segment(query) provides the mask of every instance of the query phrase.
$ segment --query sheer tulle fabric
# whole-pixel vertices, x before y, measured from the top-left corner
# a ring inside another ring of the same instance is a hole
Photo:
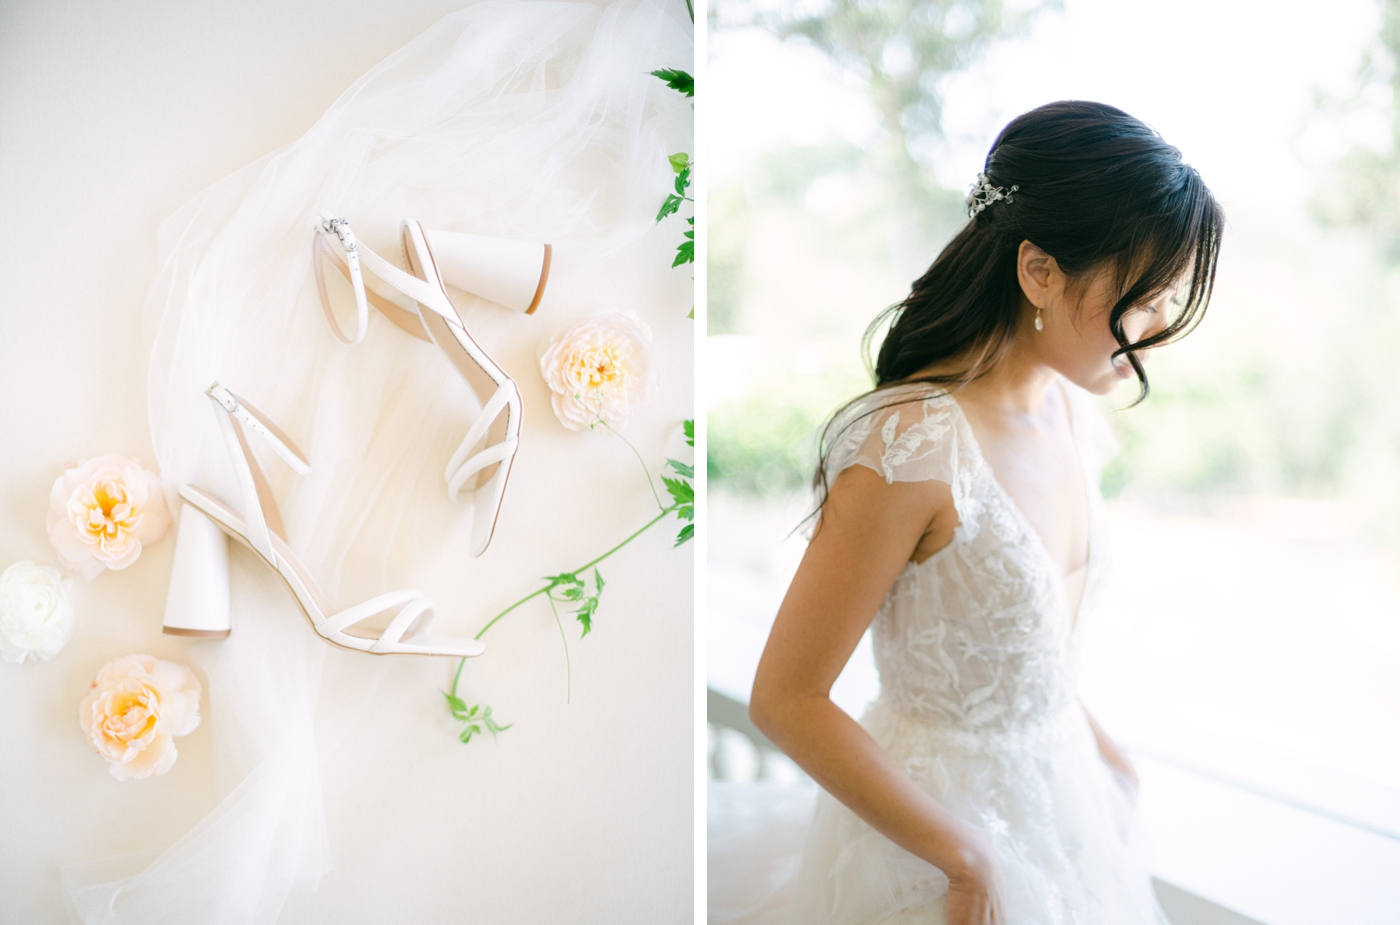
[[[857,402],[834,423],[830,460],[832,477],[849,466],[864,465],[889,481],[940,480],[950,485],[961,522],[950,544],[922,563],[909,563],[896,580],[872,624],[873,648],[882,690],[861,723],[910,779],[959,817],[982,830],[995,847],[1002,873],[1007,921],[1015,925],[1159,925],[1165,922],[1152,895],[1142,840],[1129,802],[1101,758],[1074,690],[1080,625],[1069,612],[1062,582],[1040,538],[997,483],[955,399],[921,386],[888,391]],[[796,846],[790,823],[763,821],[758,803],[719,838],[721,857],[712,846],[711,870],[735,870],[734,857],[744,857],[743,874],[729,886],[711,884],[712,922],[806,925],[935,925],[946,921],[947,879],[938,869],[899,847],[823,792],[802,846]],[[1097,485],[1100,468],[1113,452],[1112,432],[1084,393],[1069,386],[1062,393],[1068,403],[1088,486]],[[1084,611],[1091,605],[1105,562],[1100,498],[1091,490],[1091,539]],[[781,886],[760,898],[764,879]],[[784,882],[782,872],[795,864],[797,873]]]
[[[366,341],[352,350],[337,344],[325,324],[310,272],[312,229],[322,211],[350,218],[361,240],[383,255],[397,254],[400,222],[409,216],[432,228],[553,243],[555,279],[634,240],[652,226],[659,193],[672,183],[666,155],[686,142],[691,106],[648,72],[690,60],[690,30],[684,12],[649,0],[625,0],[601,10],[591,3],[487,1],[446,17],[354,84],[300,140],[210,187],[162,224],[161,269],[145,307],[150,350],[149,403],[153,440],[172,510],[180,483],[190,482],[236,502],[239,496],[205,388],[216,378],[233,388],[291,433],[312,461],[312,476],[299,479],[272,458],[267,465],[292,546],[332,600],[346,604],[392,588],[415,586],[414,576],[452,536],[466,535],[472,512],[447,500],[441,471],[481,404],[439,353],[374,315]],[[233,634],[227,641],[195,644],[189,654],[207,675],[220,803],[202,823],[158,856],[114,858],[64,869],[65,889],[76,918],[86,923],[271,923],[294,887],[313,887],[330,866],[317,762],[351,730],[356,710],[387,669],[379,659],[328,652],[271,571],[237,551],[233,559]],[[528,319],[453,292],[475,336],[500,358],[511,376],[535,374],[510,356],[529,356],[545,331]],[[439,598],[439,626],[455,629],[467,604]]]

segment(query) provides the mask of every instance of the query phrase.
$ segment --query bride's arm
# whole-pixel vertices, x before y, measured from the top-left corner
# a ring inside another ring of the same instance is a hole
[[[998,875],[993,847],[981,832],[954,816],[903,773],[860,725],[831,701],[828,693],[897,576],[925,535],[950,536],[957,517],[948,485],[936,481],[886,483],[877,473],[862,466],[851,466],[836,479],[821,513],[821,520],[776,617],[756,675],[749,712],[755,724],[818,783],[883,835],[942,870],[950,878],[950,921],[998,921],[1000,914]],[[954,902],[969,904],[954,917]]]

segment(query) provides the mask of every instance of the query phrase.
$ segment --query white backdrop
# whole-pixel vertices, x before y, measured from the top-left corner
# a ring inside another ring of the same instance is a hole
[[[156,225],[200,189],[300,136],[355,79],[461,3],[340,3],[10,2],[0,6],[0,375],[0,568],[25,557],[56,565],[43,528],[49,488],[64,462],[119,451],[155,467],[147,422],[146,357],[140,309],[155,268]],[[294,894],[282,922],[688,922],[692,907],[692,548],[670,549],[672,530],[657,529],[614,558],[594,634],[573,646],[573,703],[566,705],[558,633],[544,605],[525,607],[487,635],[488,655],[470,664],[465,694],[491,703],[512,728],[499,740],[459,745],[437,690],[449,682],[448,660],[377,659],[336,652],[327,656],[328,671],[364,675],[365,701],[336,707],[360,711],[356,763],[326,742],[321,777],[333,867],[317,894]],[[179,741],[180,761],[165,777],[118,783],[77,728],[77,705],[98,667],[109,658],[138,651],[186,661],[197,643],[159,633],[173,542],[149,548],[132,568],[74,584],[77,626],[70,646],[50,663],[0,666],[0,699],[9,720],[0,741],[0,922],[64,922],[59,866],[173,844],[217,803],[209,703],[202,727]],[[691,274],[668,267],[679,229],[672,219],[604,264],[554,281],[537,325],[503,325],[497,359],[518,377],[526,406],[523,447],[494,544],[480,561],[454,557],[426,574],[457,593],[469,588],[479,612],[438,617],[439,632],[470,631],[545,575],[584,562],[642,522],[654,506],[625,447],[604,437],[566,433],[553,419],[544,385],[530,372],[537,340],[569,320],[607,308],[636,310],[654,330],[661,387],[627,431],[650,464],[690,452],[677,440],[675,423],[691,414]],[[272,581],[241,549],[234,556],[235,582]]]

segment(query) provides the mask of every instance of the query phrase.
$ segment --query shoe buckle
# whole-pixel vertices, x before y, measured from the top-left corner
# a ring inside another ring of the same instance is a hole
[[[325,232],[335,234],[344,249],[348,252],[354,252],[357,247],[357,242],[347,220],[343,218],[331,218],[322,223],[322,227]]]
[[[236,396],[216,381],[206,390],[206,395],[215,401],[222,407],[231,414],[239,410],[240,406]]]

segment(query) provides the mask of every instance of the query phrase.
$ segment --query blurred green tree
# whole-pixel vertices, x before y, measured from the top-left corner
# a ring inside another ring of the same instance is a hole
[[[930,176],[926,167],[932,148],[943,138],[941,82],[949,75],[968,66],[995,41],[1024,32],[1042,10],[1059,7],[1058,0],[1034,0],[1013,6],[998,0],[831,0],[816,13],[793,8],[759,17],[762,23],[784,38],[801,35],[835,62],[865,79],[870,101],[880,117],[892,172],[908,193],[943,204],[948,192]]]
[[[1345,112],[1379,95],[1389,134],[1388,143],[1380,148],[1362,145],[1354,147],[1338,161],[1336,174],[1317,191],[1313,199],[1314,214],[1326,224],[1360,226],[1377,234],[1389,262],[1400,263],[1400,0],[1380,0],[1381,24],[1376,44],[1363,58],[1355,91],[1349,99],[1322,98],[1320,109]]]
[[[838,140],[768,152],[743,178],[709,190],[708,334],[753,334],[742,309],[754,282],[747,264],[754,234],[773,234],[776,227],[823,231],[802,244],[829,269],[858,256],[862,266],[887,265],[902,277],[907,263],[921,263],[966,220],[962,190],[944,188],[928,166],[944,136],[942,91],[945,78],[973,63],[993,42],[1025,31],[1039,12],[1060,5],[1057,0],[817,0],[816,4],[790,0],[775,5],[767,0],[722,0],[710,6],[710,29],[762,28],[783,39],[806,42],[863,83],[882,130],[867,150]],[[787,493],[804,485],[815,459],[815,431],[836,406],[869,386],[854,354],[847,361],[826,363],[819,370],[797,371],[779,357],[770,357],[745,398],[724,402],[709,411],[708,471],[715,482],[760,496]],[[832,313],[872,316],[881,305],[835,304],[840,296],[824,294],[795,313],[791,338],[823,338]],[[837,174],[850,177],[859,190],[860,207],[834,216],[814,215],[804,201],[813,183]]]

